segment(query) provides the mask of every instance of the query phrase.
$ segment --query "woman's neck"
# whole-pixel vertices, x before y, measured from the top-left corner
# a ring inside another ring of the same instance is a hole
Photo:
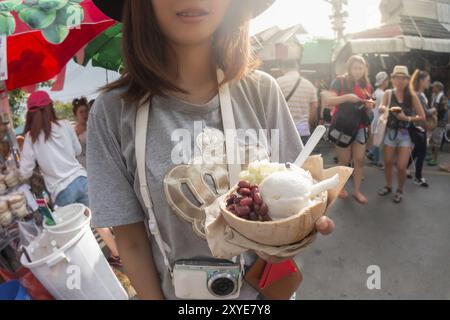
[[[76,127],[76,131],[77,135],[79,135],[86,131],[87,129],[87,123],[77,122]]]
[[[396,88],[395,90],[398,97],[403,97],[404,93],[404,90],[399,88]]]
[[[170,94],[186,101],[196,104],[203,104],[209,101],[216,95],[218,90],[216,69],[213,57],[212,47],[209,42],[202,45],[196,46],[174,46],[175,55],[171,55],[172,59],[169,59],[169,71],[170,76],[176,85],[188,93],[172,92]]]

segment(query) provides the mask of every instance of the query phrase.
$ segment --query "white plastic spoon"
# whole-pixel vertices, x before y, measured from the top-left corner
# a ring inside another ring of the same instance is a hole
[[[301,168],[305,162],[311,154],[323,136],[325,134],[326,130],[325,126],[319,125],[315,130],[294,163],[297,166]]]
[[[332,177],[328,179],[322,181],[313,185],[310,192],[310,198],[313,198],[325,191],[328,190],[336,188],[339,184],[339,175],[337,174]]]

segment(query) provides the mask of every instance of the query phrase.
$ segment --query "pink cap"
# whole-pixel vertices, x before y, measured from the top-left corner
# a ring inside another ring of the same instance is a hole
[[[27,108],[29,112],[31,112],[36,111],[45,107],[53,103],[52,99],[50,97],[47,92],[43,91],[34,91],[29,97],[27,103]]]

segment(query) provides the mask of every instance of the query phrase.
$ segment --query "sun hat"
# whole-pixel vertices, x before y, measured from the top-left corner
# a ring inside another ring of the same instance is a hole
[[[113,1],[109,0],[93,0],[94,4],[105,14],[111,18],[117,21],[122,21],[122,13],[123,5],[125,0],[117,0]],[[253,18],[259,15],[272,5],[276,0],[237,0],[241,3],[250,2],[252,9],[252,14]]]
[[[395,65],[393,72],[391,76],[393,77],[398,76],[404,76],[410,78],[410,76],[409,71],[407,66],[405,66],[397,65],[396,67]]]

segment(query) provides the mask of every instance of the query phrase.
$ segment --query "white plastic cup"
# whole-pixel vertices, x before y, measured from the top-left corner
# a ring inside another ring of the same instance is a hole
[[[58,208],[52,215],[55,221],[56,225],[52,226],[47,225],[44,221],[44,229],[45,229],[52,233],[70,232],[70,230],[79,228],[83,225],[87,218],[87,215],[90,215],[88,208],[82,204],[72,204],[67,206]]]

